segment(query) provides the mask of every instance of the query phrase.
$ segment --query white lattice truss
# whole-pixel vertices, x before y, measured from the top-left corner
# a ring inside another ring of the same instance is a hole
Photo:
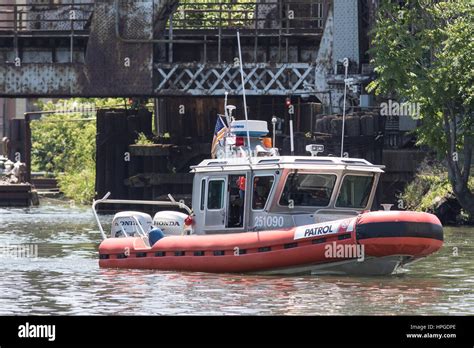
[[[161,95],[223,95],[226,91],[230,94],[241,94],[242,90],[240,68],[231,64],[156,64],[155,69],[156,84],[155,93]],[[247,95],[287,95],[304,93],[308,91],[304,86],[315,83],[315,65],[304,63],[270,64],[254,63],[256,64],[244,64],[245,87]]]

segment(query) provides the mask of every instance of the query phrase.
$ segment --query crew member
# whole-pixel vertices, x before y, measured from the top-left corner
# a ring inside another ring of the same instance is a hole
[[[240,208],[239,225],[243,225],[244,207],[245,194],[246,184],[246,178],[245,176],[241,176],[237,179],[236,183],[239,189],[239,193],[240,201],[241,201]]]

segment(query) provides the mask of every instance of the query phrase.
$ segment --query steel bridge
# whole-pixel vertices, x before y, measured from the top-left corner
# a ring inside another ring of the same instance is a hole
[[[357,83],[351,92],[356,99],[360,91],[360,86],[370,77],[364,72],[361,33],[363,15],[369,8],[370,0],[244,0],[196,3],[191,0],[68,0],[60,3],[30,0],[28,5],[0,4],[0,97],[64,97],[81,96],[88,97],[127,96],[222,96],[226,91],[232,94],[241,93],[236,37],[237,29],[242,37],[244,67],[247,95],[272,95],[317,94],[323,102],[332,103],[340,99],[343,83],[340,61],[346,57],[350,59],[350,73]]]

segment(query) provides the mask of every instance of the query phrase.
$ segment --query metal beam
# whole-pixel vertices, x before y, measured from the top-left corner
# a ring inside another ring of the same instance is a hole
[[[157,76],[157,83],[153,93],[158,96],[181,95],[208,96],[222,96],[226,92],[237,95],[241,93],[241,83],[239,79],[238,68],[230,64],[204,64],[200,63],[192,64],[182,63],[184,64],[155,64],[154,71]],[[314,84],[315,72],[315,65],[310,63],[288,63],[284,64],[250,63],[243,66],[247,86],[246,93],[253,96],[270,95],[278,95],[283,96],[293,94],[300,94],[309,91],[305,88],[305,84]]]

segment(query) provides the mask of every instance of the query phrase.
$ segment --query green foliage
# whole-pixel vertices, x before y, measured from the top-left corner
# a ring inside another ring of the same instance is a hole
[[[218,28],[220,23],[222,27],[237,27],[252,25],[255,15],[256,0],[241,0],[237,3],[220,1],[198,0],[182,0],[177,11],[173,17],[173,25],[178,28],[197,29],[213,29]]]
[[[372,33],[373,37],[371,53],[378,78],[369,84],[368,90],[404,102],[417,103],[421,125],[416,129],[418,144],[424,144],[436,150],[438,155],[445,158],[448,169],[448,178],[455,195],[461,205],[470,215],[474,216],[474,195],[469,186],[469,177],[471,169],[471,159],[474,152],[474,27],[474,2],[470,0],[407,0],[403,2],[386,0],[381,2],[376,25]]]
[[[58,175],[57,180],[62,193],[63,192],[65,196],[71,198],[75,202],[79,204],[87,204],[91,203],[95,196],[95,162],[93,167],[88,166],[81,169],[67,171],[63,174]]]
[[[153,141],[149,140],[144,133],[140,132],[138,135],[138,137],[135,141],[135,144],[140,145],[152,145],[154,144]]]
[[[373,32],[374,38],[371,52],[378,78],[369,85],[368,90],[405,101],[420,103],[420,110],[422,125],[418,130],[419,143],[426,144],[444,154],[448,153],[448,139],[445,130],[445,116],[452,122],[456,122],[459,132],[456,141],[456,149],[460,151],[465,136],[474,136],[474,125],[472,120],[474,89],[474,25],[474,3],[470,0],[444,1],[422,0],[407,0],[402,7],[395,2],[382,1],[375,28]]]
[[[102,108],[124,106],[124,101],[120,99],[96,99],[74,98],[75,99],[62,100],[38,104],[43,111],[61,111],[61,113],[44,114],[43,118],[31,122],[32,140],[32,171],[45,171],[53,173],[57,178],[60,189],[65,195],[78,203],[86,204],[91,202],[95,194],[95,139],[96,135],[95,108]],[[66,113],[67,109],[74,112]]]
[[[453,194],[446,167],[436,162],[433,164],[429,164],[425,161],[421,165],[413,181],[406,186],[404,191],[400,196],[404,203],[407,210],[413,210],[433,213],[437,201],[441,198],[447,197]],[[471,190],[474,190],[474,177],[471,177],[469,181],[468,185]],[[469,220],[467,218],[466,212],[463,212],[465,220]]]
[[[432,212],[432,208],[435,203],[437,197],[444,197],[448,195],[452,192],[446,169],[440,165],[430,166],[423,162],[414,180],[407,185],[401,197],[408,210],[412,210],[428,212]]]

